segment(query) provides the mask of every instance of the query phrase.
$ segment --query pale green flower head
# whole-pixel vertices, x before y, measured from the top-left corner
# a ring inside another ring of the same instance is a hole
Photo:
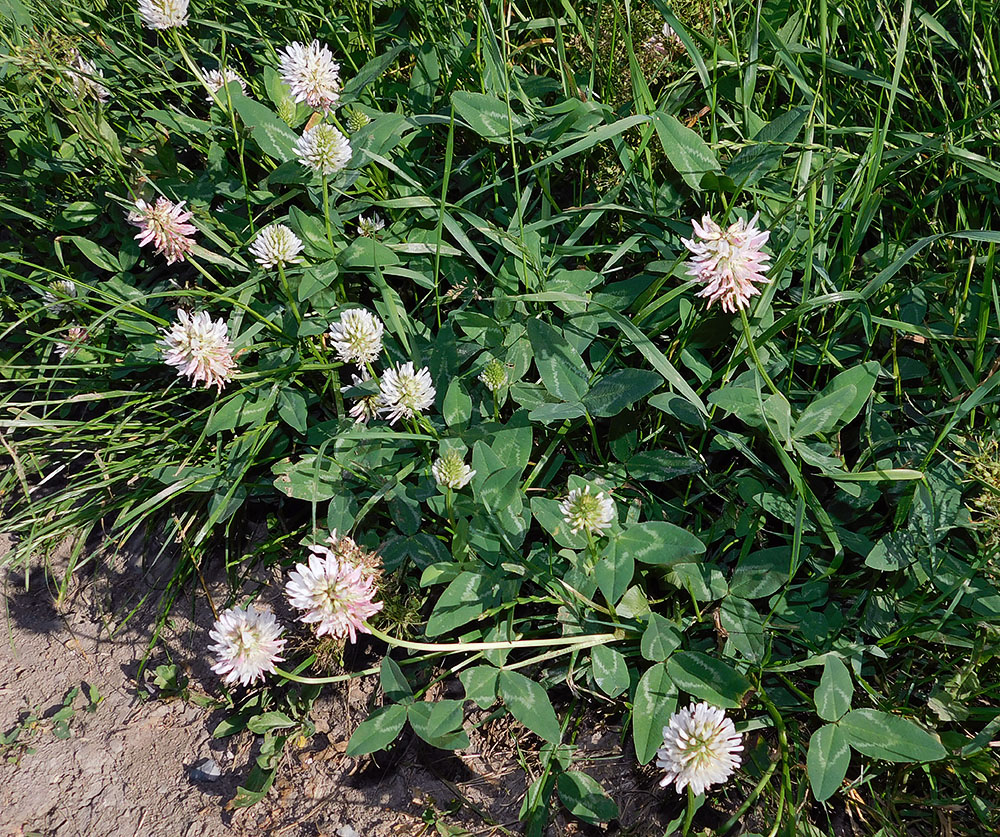
[[[476,472],[465,463],[462,455],[456,449],[449,449],[432,464],[432,472],[439,486],[456,490],[461,489],[469,483]]]
[[[370,123],[371,119],[363,112],[355,108],[349,108],[344,115],[344,123],[350,133],[354,133]]]
[[[616,517],[616,511],[613,499],[605,492],[591,493],[589,485],[582,489],[573,489],[559,507],[565,522],[574,534],[582,530],[591,534],[599,534],[612,525]]]
[[[496,392],[507,383],[508,378],[505,365],[495,358],[493,358],[487,363],[478,379],[492,392]]]

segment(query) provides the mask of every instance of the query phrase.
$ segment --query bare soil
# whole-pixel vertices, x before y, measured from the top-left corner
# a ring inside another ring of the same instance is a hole
[[[212,837],[216,835],[295,837],[386,837],[400,835],[521,834],[518,814],[526,787],[538,767],[537,741],[507,716],[487,722],[471,731],[472,747],[454,754],[433,749],[407,731],[389,752],[354,760],[343,755],[350,735],[379,699],[377,678],[367,677],[327,688],[314,707],[315,736],[288,750],[274,786],[259,805],[235,810],[230,804],[254,763],[261,742],[248,733],[215,740],[211,733],[226,714],[180,698],[162,699],[151,674],[157,665],[173,662],[189,677],[189,697],[217,697],[218,681],[204,652],[213,615],[204,590],[188,589],[175,601],[168,623],[157,633],[158,602],[168,583],[165,576],[133,556],[120,557],[96,572],[78,572],[66,599],[57,602],[43,569],[0,571],[6,614],[0,660],[0,791],[0,835],[71,837]],[[677,799],[657,787],[655,770],[638,768],[614,718],[584,718],[576,730],[576,743],[585,757],[573,766],[588,771],[610,789],[622,812],[620,821],[604,827],[586,826],[561,813],[555,816],[546,834],[659,836],[679,810]],[[195,767],[211,758],[222,771],[216,781],[205,781]],[[378,664],[379,649],[359,647],[357,664]],[[208,580],[204,586],[225,601],[225,582]],[[78,686],[69,719],[63,710],[67,695]],[[470,721],[487,720],[488,713],[470,714]]]

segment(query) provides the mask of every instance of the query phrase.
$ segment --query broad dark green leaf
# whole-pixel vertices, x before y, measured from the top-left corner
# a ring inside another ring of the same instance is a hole
[[[809,111],[804,105],[793,108],[775,119],[758,131],[753,138],[753,144],[742,149],[733,159],[727,168],[726,173],[737,185],[745,188],[753,185],[778,165],[789,144],[798,137]]]
[[[901,717],[872,709],[857,709],[849,712],[840,720],[839,725],[844,732],[851,747],[864,755],[892,762],[924,762],[938,760],[946,756],[947,752],[937,737],[930,734],[913,722]]]
[[[809,741],[807,756],[807,771],[813,794],[819,802],[824,801],[834,794],[841,785],[846,775],[850,761],[850,749],[848,745],[847,736],[839,726],[831,723],[821,727],[813,733]]]
[[[662,729],[668,722],[677,705],[677,691],[664,664],[660,663],[649,667],[637,683],[633,705],[632,720],[633,741],[637,760],[643,766],[653,759],[657,750],[663,743]]]
[[[820,681],[814,693],[814,697],[817,713],[824,721],[837,721],[850,710],[854,688],[851,676],[847,666],[836,656],[827,656]]]
[[[619,813],[618,807],[598,782],[587,774],[580,771],[569,770],[559,774],[556,782],[558,795],[570,814],[589,824],[596,825],[615,819]]]
[[[649,613],[647,626],[642,635],[640,643],[641,654],[645,659],[656,662],[663,662],[681,645],[682,635],[678,628],[668,619],[655,613]]]
[[[385,695],[391,702],[407,704],[413,702],[413,692],[406,678],[398,664],[387,655],[382,661],[380,668],[380,684]]]
[[[799,440],[811,435],[825,433],[833,429],[843,415],[851,410],[857,399],[857,388],[852,384],[848,384],[825,395],[817,397],[803,410],[793,429],[793,437]]]
[[[454,750],[469,747],[469,737],[462,727],[464,717],[462,701],[453,700],[439,700],[432,702],[421,702],[410,704],[407,708],[407,717],[415,733],[429,744],[440,749]]]
[[[667,662],[667,669],[674,684],[681,690],[695,697],[723,708],[737,708],[741,706],[744,699],[753,689],[752,684],[741,674],[724,662],[701,652],[691,651],[681,651],[673,654]]]
[[[489,708],[496,702],[498,685],[499,670],[491,665],[479,665],[465,670],[460,673],[459,677],[465,689],[467,699],[473,701],[483,709]]]
[[[239,115],[250,130],[254,140],[263,152],[280,162],[294,160],[294,146],[298,138],[288,125],[266,106],[235,91],[230,91],[233,105]]]
[[[614,606],[631,584],[635,568],[634,560],[627,550],[619,550],[614,542],[610,542],[599,559],[594,569],[594,576],[601,591],[607,601]]]
[[[466,571],[457,576],[441,594],[428,620],[425,632],[428,637],[436,637],[448,632],[479,617],[485,609],[495,604],[499,591],[499,586],[496,579],[476,571]]]
[[[628,459],[626,466],[630,476],[637,480],[663,482],[677,477],[696,473],[702,470],[704,466],[698,459],[671,452],[656,450],[640,452]],[[672,396],[685,404],[688,404],[677,396]]]
[[[705,545],[695,536],[686,530],[667,522],[647,522],[628,525],[618,536],[616,547],[634,560],[642,563],[660,565],[668,565],[682,561],[704,553]]]
[[[592,670],[595,681],[600,689],[613,698],[623,693],[629,686],[629,673],[627,664],[623,655],[616,650],[604,645],[595,646],[591,653]]]
[[[346,749],[346,756],[355,757],[385,749],[398,735],[407,720],[407,708],[399,704],[393,704],[374,710],[366,720],[361,723],[351,736]]]
[[[679,173],[690,188],[700,190],[702,177],[709,172],[717,173],[721,171],[717,158],[705,141],[694,131],[686,127],[673,115],[659,111],[651,115],[664,153],[672,166]]]
[[[503,670],[499,676],[499,693],[514,718],[541,738],[554,744],[558,744],[561,737],[561,731],[558,719],[546,692],[538,683],[515,671]]]
[[[527,322],[527,332],[533,351],[535,364],[546,388],[552,396],[563,401],[572,402],[579,402],[589,389],[587,368],[579,354],[566,340],[560,332],[552,326],[539,319],[532,319]]]
[[[720,622],[728,637],[728,643],[740,653],[744,658],[758,663],[763,661],[766,645],[763,617],[749,601],[735,595],[728,595],[723,599],[720,609]]]
[[[298,723],[282,712],[274,711],[270,711],[251,717],[247,723],[247,728],[252,732],[256,734],[262,734],[270,730],[295,727]]]
[[[741,560],[734,571],[729,586],[730,592],[745,599],[763,598],[776,592],[787,580],[790,568],[791,550],[787,547],[776,547],[749,553]]]
[[[646,396],[662,384],[662,377],[657,373],[649,370],[635,369],[619,369],[600,378],[583,399],[583,404],[594,417],[610,417],[618,414]]]
[[[481,93],[460,90],[452,93],[452,103],[458,116],[475,132],[486,139],[503,144],[508,144],[510,132],[518,133],[523,126],[524,120],[515,112],[511,111],[506,103],[497,97]]]

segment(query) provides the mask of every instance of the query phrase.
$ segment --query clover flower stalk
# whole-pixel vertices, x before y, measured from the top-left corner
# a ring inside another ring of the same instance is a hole
[[[303,248],[303,243],[292,230],[283,224],[274,224],[261,230],[248,249],[259,265],[265,269],[277,268],[281,285],[297,323],[301,324],[302,318],[296,301],[287,280],[284,269],[286,264],[297,264],[303,262],[300,253]]]
[[[275,663],[283,660],[281,656],[286,640],[281,637],[283,630],[271,612],[258,611],[252,604],[245,608],[236,607],[226,610],[215,623],[209,635],[216,643],[208,648],[218,659],[211,669],[222,676],[227,684],[237,682],[243,685],[249,685],[264,678],[266,673],[276,673]]]
[[[337,539],[334,532],[327,544],[311,545],[308,563],[299,563],[289,575],[285,590],[291,607],[303,611],[300,620],[307,624],[315,624],[317,636],[327,635],[356,642],[358,633],[370,633],[366,620],[383,609],[383,603],[375,600],[378,565],[349,538]]]
[[[325,227],[328,242],[333,250],[332,227],[330,217],[329,192],[329,177],[345,169],[351,160],[352,152],[348,139],[334,126],[324,123],[319,123],[311,128],[307,128],[296,142],[294,152],[301,165],[313,171],[321,176]],[[338,287],[339,295],[343,300],[342,287]]]
[[[507,372],[503,364],[495,358],[491,358],[482,371],[478,378],[487,388],[491,393],[493,397],[494,419],[499,421],[499,392],[508,380]]]
[[[740,765],[740,753],[743,749],[742,738],[735,730],[733,723],[720,708],[701,702],[674,713],[663,730],[663,744],[657,751],[657,766],[666,772],[659,785],[664,788],[673,783],[678,794],[688,787],[695,796],[700,795],[713,786],[725,782]]]

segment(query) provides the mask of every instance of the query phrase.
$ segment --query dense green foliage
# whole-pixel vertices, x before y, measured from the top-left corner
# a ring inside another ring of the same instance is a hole
[[[205,561],[225,560],[236,602],[247,598],[240,582],[261,562],[289,566],[334,528],[382,555],[386,609],[373,624],[389,635],[466,647],[438,654],[392,649],[381,669],[384,704],[354,735],[348,752],[361,755],[390,745],[406,723],[434,747],[463,748],[465,702],[420,700],[435,676],[459,665],[466,698],[484,709],[500,704],[544,742],[560,743],[566,717],[601,702],[623,720],[637,762],[652,761],[667,717],[690,697],[730,708],[748,748],[740,779],[717,791],[730,815],[747,800],[786,833],[828,833],[830,811],[861,804],[872,833],[925,833],[947,808],[957,834],[996,833],[997,632],[1000,627],[998,402],[1000,301],[993,277],[998,233],[1000,37],[990,4],[804,0],[484,4],[463,0],[361,0],[344,4],[197,3],[186,29],[146,31],[131,7],[57,0],[0,0],[0,178],[1,442],[4,528],[17,538],[8,560],[25,562],[76,536],[69,575],[141,532],[176,569],[165,607]],[[355,424],[346,412],[360,394],[324,334],[348,303],[373,310],[385,324],[387,362],[429,367],[437,403],[419,421]],[[276,70],[276,49],[315,36],[335,50],[346,86],[334,116],[351,136],[352,165],[327,185],[296,162],[292,149],[312,111],[290,100]],[[706,307],[684,265],[692,217],[750,218],[770,230],[771,281],[741,315]],[[226,319],[239,352],[237,378],[221,393],[191,388],[164,363],[157,342],[179,306]],[[243,803],[267,790],[288,729],[301,727],[317,688],[273,681],[267,688],[231,693],[235,719],[268,739]],[[521,814],[536,835],[556,799],[587,823],[617,817],[614,799],[549,746]],[[124,214],[139,196],[187,201],[199,233],[191,259],[171,265],[138,244]],[[306,261],[283,275],[260,269],[246,251],[261,227],[282,221],[304,241]],[[570,532],[557,506],[571,488],[611,494],[617,519],[600,537]],[[76,94],[65,73],[77,50],[97,65],[111,94],[106,105]],[[456,448],[477,473],[465,489],[438,488],[431,461]],[[227,85],[211,105],[192,65],[234,67],[250,86]],[[87,329],[88,342],[63,358],[55,349],[72,324]],[[564,645],[478,650],[474,643],[559,639]],[[43,293],[68,278],[79,293],[60,308]],[[387,224],[375,237],[358,235],[358,218],[376,211]],[[495,396],[479,377],[496,360],[507,375]],[[661,40],[665,20],[679,40]]]

